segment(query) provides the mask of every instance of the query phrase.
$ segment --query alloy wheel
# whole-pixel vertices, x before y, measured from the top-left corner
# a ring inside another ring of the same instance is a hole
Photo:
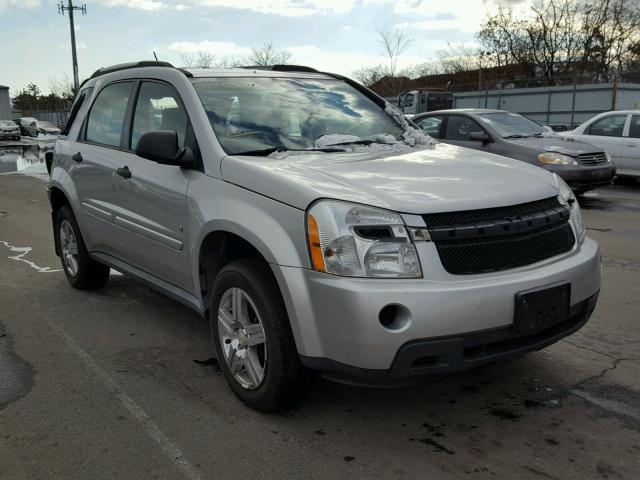
[[[247,293],[236,286],[225,291],[221,298],[218,310],[218,332],[225,363],[237,382],[245,389],[256,389],[261,385],[264,379],[267,357],[267,349],[262,321],[253,301]]]
[[[68,220],[65,219],[61,221],[59,229],[60,244],[62,255],[63,265],[68,274],[72,277],[76,277],[78,273],[78,247],[74,231],[72,226]]]

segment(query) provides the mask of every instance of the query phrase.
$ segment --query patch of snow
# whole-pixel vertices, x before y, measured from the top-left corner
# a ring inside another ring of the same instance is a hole
[[[429,146],[434,145],[437,143],[434,139],[418,129],[408,125],[403,136],[405,142],[410,145],[415,147],[422,146]]]
[[[0,241],[0,244],[4,244],[11,252],[18,253],[18,255],[10,256],[7,258],[14,260],[24,262],[32,268],[40,273],[51,273],[63,271],[60,269],[52,269],[49,267],[41,267],[35,264],[35,263],[24,258],[27,255],[32,251],[32,247],[18,247],[11,245],[5,241]]]
[[[542,137],[559,137],[558,133],[554,131],[551,129],[545,129],[541,134]]]
[[[392,135],[383,134],[379,134],[372,137],[373,142],[378,142],[392,144],[397,142],[397,139]]]
[[[353,135],[329,134],[327,135],[323,135],[315,141],[315,148],[325,148],[333,146],[342,143],[361,141],[360,137]],[[393,140],[395,141],[395,137]]]
[[[387,101],[385,104],[385,112],[392,116],[403,129],[406,129],[410,126],[406,118],[402,112]]]

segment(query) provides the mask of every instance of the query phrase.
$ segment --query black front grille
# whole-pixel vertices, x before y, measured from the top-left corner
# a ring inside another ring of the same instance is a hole
[[[557,197],[551,197],[546,199],[510,206],[453,212],[439,213],[423,215],[425,221],[427,226],[431,227],[447,225],[454,225],[503,219],[532,214],[554,208],[560,206]]]
[[[583,165],[587,165],[590,166],[604,164],[607,160],[605,152],[597,152],[599,153],[580,154],[578,157],[578,162]]]
[[[569,222],[570,212],[568,207],[560,205],[556,197],[512,206],[478,210],[424,215],[424,219],[439,253],[440,258],[446,271],[453,274],[469,274],[493,272],[535,263],[570,250],[576,241]]]
[[[437,247],[442,263],[448,272],[454,274],[467,274],[497,271],[535,263],[570,250],[575,241],[572,229],[568,222],[549,229],[545,229],[535,232],[516,235],[496,240],[472,241],[460,243],[439,245]]]

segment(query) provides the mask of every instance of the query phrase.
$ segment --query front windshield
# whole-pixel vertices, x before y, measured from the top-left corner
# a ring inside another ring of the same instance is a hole
[[[511,138],[534,136],[541,136],[545,134],[545,130],[542,126],[523,116],[515,113],[503,112],[491,113],[478,114],[482,119],[497,131],[498,134],[504,138]]]
[[[324,136],[323,146],[349,141],[377,141],[378,137],[397,141],[404,132],[394,118],[368,98],[343,81],[332,79],[227,77],[194,79],[193,84],[221,146],[229,155],[272,148],[293,149],[304,149],[317,148],[316,140]],[[379,137],[383,135],[394,137]]]

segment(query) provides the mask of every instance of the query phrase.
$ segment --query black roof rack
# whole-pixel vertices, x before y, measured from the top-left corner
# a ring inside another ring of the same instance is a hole
[[[264,70],[274,71],[289,72],[297,72],[318,73],[318,70],[314,69],[315,68],[299,65],[294,65],[279,64],[275,65],[271,65],[265,66],[260,65],[252,66],[245,66],[239,67],[243,69]]]
[[[129,69],[145,67],[162,67],[175,69],[180,71],[188,77],[194,76],[189,72],[183,69],[174,67],[171,63],[162,61],[140,61],[138,62],[134,62],[119,64],[107,67],[104,67],[97,70],[91,75],[90,79],[92,79],[105,74]]]

